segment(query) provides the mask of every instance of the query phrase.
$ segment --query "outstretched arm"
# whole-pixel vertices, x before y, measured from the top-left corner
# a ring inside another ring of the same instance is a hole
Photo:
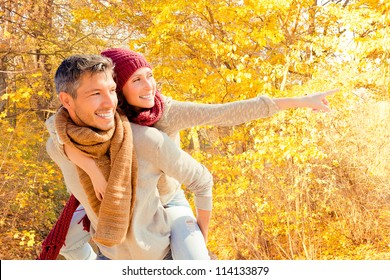
[[[280,110],[284,110],[292,108],[310,108],[314,110],[321,111],[326,111],[324,112],[330,111],[329,104],[326,97],[338,91],[339,90],[332,90],[326,92],[316,93],[304,96],[288,98],[274,98],[273,100]]]
[[[170,136],[175,135],[181,130],[197,126],[205,125],[220,126],[233,126],[257,119],[271,116],[279,110],[276,104],[267,96],[258,96],[260,97],[220,104],[206,104],[191,102],[182,102],[168,99],[166,102],[166,106],[162,118],[153,126],[166,133]]]
[[[265,95],[254,98],[221,104],[205,104],[190,102],[183,102],[167,99],[166,106],[163,116],[154,126],[155,127],[171,136],[176,134],[181,130],[196,126],[206,125],[221,126],[230,126],[237,125],[254,120],[268,117],[282,110],[293,108],[301,108],[305,107],[323,111],[328,111],[329,109],[326,97],[338,91],[339,90],[333,90],[321,93],[316,93],[300,97],[284,98],[271,98]]]
[[[75,164],[86,172],[89,176],[92,182],[95,192],[96,196],[100,201],[103,199],[106,187],[107,187],[107,182],[103,174],[99,168],[96,163],[92,158],[85,155],[75,148],[68,145],[64,145],[64,150],[69,159]]]

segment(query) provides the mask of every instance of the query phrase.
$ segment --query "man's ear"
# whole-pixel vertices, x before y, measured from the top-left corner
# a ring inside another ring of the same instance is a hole
[[[68,110],[71,105],[73,100],[72,95],[71,97],[68,93],[64,92],[60,92],[58,96],[59,99],[63,106]]]

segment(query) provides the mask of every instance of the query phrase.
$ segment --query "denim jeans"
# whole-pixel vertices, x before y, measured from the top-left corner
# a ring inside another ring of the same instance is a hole
[[[60,250],[60,254],[68,260],[96,260],[96,254],[90,244],[88,243],[91,238],[90,233],[84,230],[82,220],[85,215],[85,211],[81,204],[76,210],[72,217],[72,218],[66,238],[65,243]]]
[[[171,248],[173,260],[208,260],[210,259],[203,235],[198,225],[195,217],[182,189],[180,189],[175,195],[173,199],[165,206],[168,219],[171,225]]]

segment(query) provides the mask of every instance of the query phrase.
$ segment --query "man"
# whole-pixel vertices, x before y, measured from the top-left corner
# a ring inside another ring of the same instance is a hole
[[[51,135],[47,144],[47,150],[52,159],[60,166],[68,189],[84,207],[91,224],[91,234],[103,255],[111,259],[164,259],[169,253],[170,226],[157,189],[157,182],[163,173],[176,179],[195,192],[197,209],[201,209],[206,220],[210,219],[212,177],[206,168],[180,149],[169,137],[153,128],[130,124],[125,116],[117,111],[116,85],[113,79],[113,65],[111,60],[105,57],[94,55],[75,55],[64,60],[57,70],[55,78],[56,89],[63,107],[46,123]],[[95,178],[85,173],[82,168],[76,166],[68,159],[64,149],[64,144],[95,159],[96,166],[101,169],[108,183],[104,199],[100,201],[95,195],[92,182]]]

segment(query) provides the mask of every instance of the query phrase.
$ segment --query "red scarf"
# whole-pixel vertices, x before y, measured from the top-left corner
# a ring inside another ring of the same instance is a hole
[[[161,117],[163,113],[164,109],[164,101],[162,96],[160,92],[157,90],[154,98],[155,104],[152,108],[144,109],[140,112],[136,112],[132,106],[125,102],[124,103],[124,104],[120,106],[121,108],[126,114],[130,122],[131,122],[144,126],[151,126],[155,124]]]
[[[56,223],[42,244],[42,251],[36,260],[56,260],[60,251],[61,247],[64,245],[66,237],[73,214],[77,208],[80,203],[73,195],[71,195],[60,216]]]

